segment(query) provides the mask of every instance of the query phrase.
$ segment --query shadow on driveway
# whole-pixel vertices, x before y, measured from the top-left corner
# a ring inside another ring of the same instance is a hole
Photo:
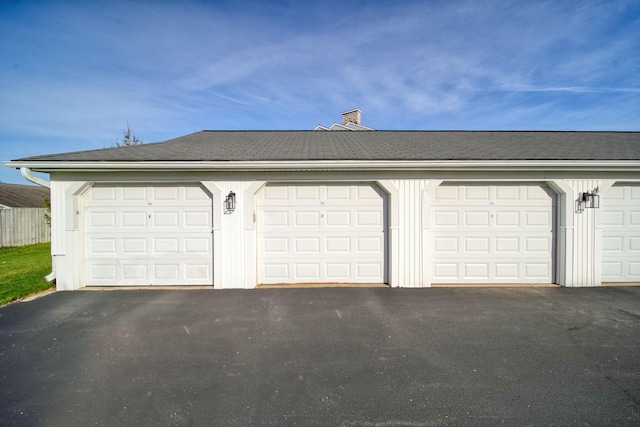
[[[139,290],[92,292],[59,292],[30,302],[16,303],[0,309],[0,419],[2,425],[86,426],[91,425],[401,425],[640,425],[640,287],[575,289],[535,288],[353,289],[349,288],[240,290]]]

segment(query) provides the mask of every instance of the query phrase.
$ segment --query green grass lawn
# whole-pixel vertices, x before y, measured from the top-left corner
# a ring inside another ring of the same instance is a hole
[[[17,247],[0,248],[0,306],[12,301],[43,290],[50,288],[54,286],[53,282],[49,283],[44,280],[44,277],[51,272],[51,264],[50,243]]]

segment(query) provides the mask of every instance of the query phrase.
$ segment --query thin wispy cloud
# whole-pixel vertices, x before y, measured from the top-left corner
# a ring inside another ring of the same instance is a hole
[[[0,147],[3,160],[53,152],[98,148],[112,144],[128,120],[146,142],[163,140],[203,129],[309,129],[338,120],[341,110],[362,108],[366,125],[379,129],[599,129],[640,130],[640,6],[637,1],[531,2],[501,1],[354,1],[346,11],[342,2],[208,2],[196,0],[184,2],[91,2],[83,3],[13,2],[0,4]],[[0,181],[21,181],[14,171],[0,168]]]
[[[559,92],[578,93],[576,94],[585,93],[605,94],[610,93],[629,93],[631,94],[640,93],[640,88],[610,87],[540,87],[520,85],[515,85],[511,86],[505,86],[500,88],[490,89],[486,89],[486,91],[520,92]]]

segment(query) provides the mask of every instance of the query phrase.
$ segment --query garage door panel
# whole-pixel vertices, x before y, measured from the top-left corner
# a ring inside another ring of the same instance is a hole
[[[181,265],[184,270],[184,276],[187,281],[195,283],[202,283],[207,280],[212,276],[211,265],[206,263],[198,262],[193,262]]]
[[[281,237],[277,236],[269,237],[265,236],[259,243],[260,247],[259,250],[268,254],[286,254],[289,250],[289,239],[285,237]]]
[[[525,243],[524,247],[526,253],[538,253],[551,254],[551,237],[525,237]]]
[[[495,253],[502,256],[511,254],[516,255],[521,252],[520,237],[498,236],[495,239]]]
[[[148,237],[123,237],[120,241],[122,245],[121,253],[125,256],[138,256],[149,253],[148,242]],[[116,239],[114,237],[114,244]]]
[[[526,211],[524,217],[525,215],[525,221],[524,226],[529,227],[543,227],[549,229],[552,227],[552,216],[551,212],[547,211]]]
[[[551,273],[551,265],[545,260],[538,262],[503,262],[487,261],[480,259],[468,258],[454,262],[437,262],[434,264],[433,275],[435,283],[480,283],[535,283],[541,280],[547,280]]]
[[[455,186],[440,186],[435,189],[434,196],[434,200],[439,201],[444,201],[448,200],[455,201],[460,199],[459,194],[459,187]]]
[[[327,253],[332,254],[347,254],[351,252],[352,248],[351,242],[352,238],[340,236],[341,237],[332,237],[330,236],[326,238],[326,249]]]
[[[464,274],[463,278],[473,280],[485,280],[489,279],[489,272],[490,266],[488,262],[467,262],[463,264]]]
[[[622,184],[613,185],[604,195],[602,210],[603,225],[602,282],[640,282],[640,184]]]
[[[342,204],[341,202],[348,202],[352,197],[352,192],[350,187],[346,186],[327,186],[326,189],[326,201],[330,203],[331,202],[338,202]]]
[[[611,187],[606,191],[606,200],[608,205],[619,205],[626,200],[625,195],[629,200],[633,198],[630,189],[629,194],[625,194],[626,192],[625,186],[619,185],[615,185]]]
[[[267,186],[258,196],[257,212],[258,216],[258,283],[299,283],[384,281],[384,233],[385,221],[384,213],[385,199],[380,196],[380,190],[370,186],[358,184],[348,185],[335,184],[315,186],[279,185]],[[363,265],[371,267],[366,274],[362,273]]]
[[[544,279],[550,276],[551,273],[550,268],[550,264],[545,262],[543,263],[535,263],[531,262],[525,264],[525,276],[529,278],[542,278]]]
[[[179,222],[180,213],[176,210],[177,211],[156,211],[151,215],[152,221],[152,226],[155,228],[163,228],[168,227],[174,229],[180,225]]]
[[[353,276],[352,271],[351,264],[343,262],[328,262],[326,265],[326,278],[330,281],[337,282],[341,282],[348,281]]]
[[[377,262],[376,263],[360,262],[356,263],[357,273],[356,279],[362,280],[374,283],[377,282],[383,273],[383,268],[382,264]]]
[[[184,237],[184,253],[190,257],[196,255],[209,255],[211,252],[210,246],[211,240],[207,238],[201,237]]]
[[[260,228],[268,227],[272,228],[275,227],[284,228],[288,228],[290,224],[289,215],[288,211],[278,210],[264,210],[259,217],[259,224]]]
[[[458,237],[450,237],[434,237],[433,242],[434,240],[434,254],[440,254],[451,253],[456,254],[458,251]]]
[[[292,193],[294,196],[291,201],[320,201],[320,189],[315,186],[299,186],[294,188]]]
[[[520,212],[516,211],[495,211],[495,225],[501,227],[519,227],[521,224],[520,216]]]
[[[604,261],[602,270],[603,272],[603,277],[622,277],[626,274],[623,271],[623,263],[619,261]]]
[[[463,225],[466,227],[490,227],[490,213],[485,210],[481,211],[465,211],[463,214],[464,221]]]
[[[289,187],[283,186],[268,186],[263,189],[262,194],[264,199],[268,201],[289,201]]]
[[[145,232],[133,232],[127,233],[124,237],[120,236],[114,237],[118,244],[118,258],[129,258],[133,257],[138,258],[142,255],[149,254],[152,249],[151,242],[153,237]]]
[[[122,192],[122,200],[127,201],[137,201],[146,202],[147,198],[147,187],[125,187],[117,190]]]
[[[434,211],[433,215],[433,219],[432,223],[438,227],[457,227],[459,224],[459,211],[443,210],[445,211]]]
[[[609,208],[603,211],[603,226],[604,226],[611,230],[611,227],[624,227],[624,222],[625,212],[622,210],[614,208]]]
[[[211,227],[212,223],[212,219],[210,211],[197,211],[188,211],[183,213],[183,220],[181,226],[186,229],[197,228],[206,228]]]
[[[614,236],[610,237],[603,237],[603,252],[605,255],[613,253],[621,253],[624,249],[624,241],[625,239],[621,236]]]
[[[356,237],[356,243],[357,253],[369,253],[382,254],[383,246],[382,237]]]
[[[176,187],[165,187],[155,187],[148,189],[153,192],[153,197],[156,202],[170,201],[174,202],[180,200],[178,195],[179,189]]]
[[[310,211],[294,211],[294,221],[293,226],[296,227],[318,227],[320,223],[320,212],[316,210]]]
[[[113,256],[117,253],[116,247],[117,243],[115,238],[108,238],[92,238],[89,242],[89,249],[90,253],[96,255],[109,256]]]
[[[489,254],[489,237],[464,237],[464,253],[484,253]]]
[[[499,202],[508,202],[519,201],[521,198],[520,192],[520,187],[516,186],[501,186],[495,188],[496,195],[495,199]]]
[[[158,264],[154,265],[154,275],[156,279],[161,280],[173,279],[176,280],[179,278],[179,266],[176,262],[172,264]]]
[[[480,200],[488,201],[490,196],[490,190],[489,186],[476,185],[478,186],[467,186],[462,188],[465,200],[472,201],[482,201]]]
[[[384,193],[379,187],[363,185],[359,186],[351,187],[351,191],[356,193],[355,194],[354,200],[358,202],[365,204],[372,202],[376,205],[380,203],[381,200],[383,204],[386,202],[386,197]]]
[[[295,252],[300,253],[304,253],[309,254],[307,253],[320,254],[320,237],[295,237],[294,242]]]
[[[203,191],[200,187],[196,186],[188,186],[184,188],[184,199],[189,202],[194,201],[199,201],[202,206],[205,206],[211,203],[211,199],[209,195]]]
[[[133,229],[138,228],[146,230],[148,224],[147,220],[148,218],[148,214],[146,210],[142,211],[122,211],[119,217],[119,228]]]
[[[148,272],[148,266],[146,262],[141,262],[130,261],[121,263],[122,269],[122,278],[126,281],[134,281],[137,283],[146,282],[149,275]]]
[[[554,222],[555,197],[551,197],[548,191],[535,184],[528,185],[491,185],[485,186],[445,185],[442,192],[446,197],[434,200],[431,207],[433,228],[431,249],[428,254],[431,263],[434,283],[552,283],[552,262],[554,239]],[[457,224],[457,218],[463,218],[463,223]],[[536,199],[535,203],[528,203],[529,198]],[[545,197],[545,201],[538,200],[541,194]],[[451,199],[455,194],[459,199]]]
[[[86,269],[87,279],[88,282],[97,284],[102,285],[110,285],[117,282],[117,267],[115,261],[114,262],[102,263],[97,262],[92,264]]]
[[[504,281],[512,280],[516,280],[520,277],[519,268],[519,263],[507,263],[497,262],[495,265],[495,278],[498,280],[506,280]]]
[[[149,186],[94,187],[84,198],[85,269],[86,285],[116,285],[210,285],[212,281],[212,202],[208,194],[199,186]]]
[[[383,213],[379,210],[372,210],[364,209],[356,212],[356,217],[355,226],[359,228],[368,227],[374,227],[378,228],[382,231],[383,223]]]
[[[283,283],[290,279],[289,267],[289,263],[275,262],[265,262],[261,265],[261,269],[259,273],[267,280],[267,283]]]
[[[112,230],[116,228],[116,214],[113,212],[95,211],[90,213],[87,217],[87,224],[89,228],[95,229],[108,230]]]
[[[326,216],[326,225],[329,227],[352,227],[351,212],[344,210],[340,210],[332,211],[328,210],[325,214]]]
[[[525,195],[524,202],[530,202],[535,203],[541,201],[547,201],[551,197],[553,197],[553,195],[549,189],[545,187],[541,186],[525,186],[524,189]]]
[[[305,263],[301,262],[296,262],[294,265],[295,276],[295,280],[299,282],[319,282],[321,279],[320,270],[321,272],[321,266],[319,262],[309,262]]]
[[[435,261],[433,264],[433,276],[436,283],[443,281],[456,280],[461,276],[458,270],[459,264],[452,262],[442,262]]]
[[[116,200],[116,188],[100,187],[93,187],[89,195],[89,199],[94,202],[98,202],[103,201],[111,202]],[[101,205],[98,203],[94,203],[94,205]]]
[[[156,255],[172,254],[177,255],[179,252],[179,245],[177,236],[172,238],[153,238],[152,241],[153,254]]]

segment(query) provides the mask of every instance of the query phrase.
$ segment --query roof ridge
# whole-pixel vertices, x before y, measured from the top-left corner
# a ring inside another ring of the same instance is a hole
[[[528,130],[524,129],[516,130],[495,130],[485,129],[481,130],[459,129],[417,129],[413,130],[405,129],[401,130],[391,129],[376,129],[375,132],[412,133],[502,133],[592,133],[640,133],[640,130]],[[264,130],[256,129],[249,130],[227,129],[203,129],[195,134],[202,132],[213,133],[220,133],[224,132],[231,133],[271,133],[282,132],[291,133],[295,132],[310,133],[315,131],[312,129],[268,129]],[[153,144],[154,142],[148,143]]]

